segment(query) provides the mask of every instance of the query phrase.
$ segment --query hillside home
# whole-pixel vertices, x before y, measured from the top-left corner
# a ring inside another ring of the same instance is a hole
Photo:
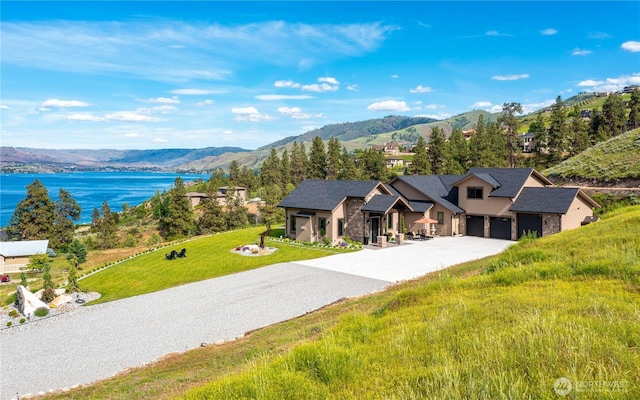
[[[241,199],[243,204],[246,202],[246,188],[240,187],[225,186],[219,188],[216,194],[216,198],[220,205],[226,205],[226,196],[228,191],[235,191],[236,195]],[[210,196],[206,193],[194,192],[189,192],[184,195],[189,201],[192,208],[194,208],[199,205],[203,198],[207,198]]]
[[[0,242],[0,271],[3,273],[16,273],[26,268],[29,262],[29,257],[38,254],[45,254],[47,250],[49,241],[47,240],[34,240],[30,241],[18,241]]]
[[[519,137],[519,141],[521,148],[522,152],[526,153],[530,153],[534,151],[535,149],[535,134],[530,132],[526,132],[528,133],[522,133]]]
[[[389,232],[396,232],[399,228],[399,214],[411,209],[406,200],[378,181],[305,180],[298,187],[277,205],[285,209],[286,219],[285,236],[291,239],[306,242],[321,242],[326,241],[336,244],[345,238],[365,242],[369,240],[376,244],[377,237]]]
[[[407,231],[418,232],[424,230],[443,236],[463,235],[514,240],[529,232],[544,236],[581,226],[594,220],[592,209],[600,206],[582,191],[576,188],[553,187],[552,182],[532,168],[471,168],[466,175],[443,175],[399,176],[386,185],[376,181],[349,181],[305,180],[277,206],[285,209],[287,221],[286,236],[292,239],[311,242],[326,240],[335,243],[345,237],[364,242],[366,237],[375,242],[378,235],[400,232],[402,218]]]

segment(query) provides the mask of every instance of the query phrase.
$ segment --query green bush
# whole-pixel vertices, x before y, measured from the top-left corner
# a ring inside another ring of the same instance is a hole
[[[48,309],[44,307],[39,307],[41,308],[37,308],[34,313],[36,317],[44,317],[48,315],[49,311]]]
[[[19,315],[18,311],[14,309],[15,310],[11,310],[8,314],[10,317],[15,318]]]
[[[18,321],[22,324],[26,322],[26,319],[24,318],[22,318]]]
[[[6,325],[8,327],[12,326],[12,321],[8,321]]]

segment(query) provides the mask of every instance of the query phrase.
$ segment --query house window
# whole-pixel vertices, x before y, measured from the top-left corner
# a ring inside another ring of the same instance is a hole
[[[337,224],[338,222],[338,236],[343,236],[344,234],[344,219],[338,219]]]
[[[393,214],[389,214],[388,216],[387,214],[387,227],[389,230],[393,228]]]
[[[296,218],[295,216],[291,216],[290,219],[290,233],[295,234],[296,232]]]
[[[319,218],[318,223],[319,221],[319,228],[320,234],[321,236],[325,236],[326,232],[326,222],[327,222],[325,218]]]
[[[437,216],[438,224],[444,224],[444,212],[437,212]]]
[[[483,188],[481,187],[468,187],[467,190],[467,198],[472,199],[482,199],[483,197]]]

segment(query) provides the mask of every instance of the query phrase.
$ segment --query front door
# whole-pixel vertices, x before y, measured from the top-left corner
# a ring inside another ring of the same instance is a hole
[[[370,223],[371,228],[370,235],[372,244],[373,243],[377,243],[377,236],[379,235],[380,219],[379,217],[373,217],[375,218],[371,218],[371,225]]]

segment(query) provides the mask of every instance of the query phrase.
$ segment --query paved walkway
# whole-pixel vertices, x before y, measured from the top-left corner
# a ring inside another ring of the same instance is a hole
[[[130,367],[140,366],[171,352],[181,352],[198,347],[204,342],[211,343],[237,338],[246,332],[296,317],[315,310],[345,297],[356,297],[384,289],[392,283],[412,278],[465,261],[500,252],[513,242],[476,238],[439,238],[424,242],[413,242],[391,248],[362,251],[295,263],[284,263],[98,305],[83,307],[75,311],[45,320],[0,331],[0,399],[10,399],[27,394],[91,383],[111,376]]]

